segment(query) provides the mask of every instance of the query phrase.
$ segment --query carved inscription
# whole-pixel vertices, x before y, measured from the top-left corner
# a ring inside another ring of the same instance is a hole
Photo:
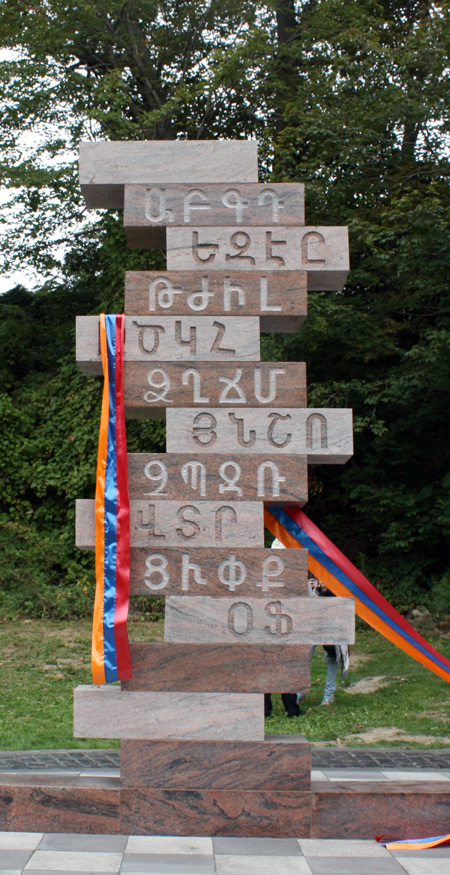
[[[160,548],[176,546],[194,547],[211,545],[236,547],[241,546],[262,546],[264,541],[263,516],[263,502],[247,502],[231,503],[225,498],[222,502],[206,501],[184,503],[168,500],[156,502],[150,501],[134,500],[130,501],[130,532],[131,546],[140,546],[151,547],[153,553],[158,553]],[[94,500],[79,500],[76,504],[76,543],[79,548],[93,548],[95,532],[94,517]]]
[[[205,317],[182,316],[178,317],[166,316],[140,317],[126,317],[124,356],[124,362],[153,361],[159,362],[172,361],[230,361],[239,360],[260,361],[260,331],[258,318],[254,316],[244,317],[223,317],[216,319]],[[79,364],[86,373],[96,372],[92,365],[100,365],[101,359],[99,345],[99,316],[86,316],[76,318],[76,357]],[[155,373],[153,380],[161,381],[162,377]]]
[[[182,446],[196,453],[292,453],[307,454],[309,462],[344,463],[353,453],[352,413],[350,409],[274,409],[248,408],[237,410],[223,410],[216,408],[205,410],[180,409],[167,411],[167,451],[172,452]]]
[[[346,598],[327,599],[295,598],[285,599],[276,594],[260,599],[244,598],[238,593],[236,599],[217,599],[199,596],[188,598],[181,596],[169,596],[166,600],[165,627],[165,641],[192,643],[264,644],[273,645],[285,642],[289,644],[316,643],[352,643],[354,639],[354,600]]]
[[[136,418],[163,417],[166,407],[220,406],[227,407],[243,406],[264,407],[275,404],[281,407],[302,407],[306,405],[306,369],[304,363],[273,363],[265,362],[253,364],[237,361],[233,363],[196,362],[191,365],[186,362],[164,362],[153,364],[138,362],[126,362],[124,366],[124,399],[126,416]]]
[[[228,499],[233,501],[266,501],[272,504],[290,504],[303,505],[307,499],[307,464],[305,455],[266,456],[248,455],[237,458],[224,454],[202,455],[200,459],[193,455],[164,453],[160,454],[128,454],[129,493],[131,499],[166,500],[213,500]]]
[[[278,184],[256,184],[212,185],[180,185],[174,184],[156,185],[125,185],[124,226],[128,243],[131,248],[164,245],[164,239],[158,231],[168,225],[197,226],[221,225],[228,226],[250,224],[254,226],[279,225],[304,225],[304,186],[300,183]]]
[[[261,330],[280,331],[298,331],[303,323],[307,310],[306,291],[307,271],[277,271],[253,272],[241,271],[225,272],[209,270],[203,273],[199,271],[143,272],[127,272],[125,283],[125,313],[133,315],[182,315],[231,316],[260,315]]]
[[[349,269],[348,240],[348,229],[344,227],[287,227],[257,228],[246,226],[239,230],[209,226],[205,228],[192,229],[183,227],[167,227],[167,270],[264,271],[305,270],[308,274],[308,287],[319,289],[337,289],[342,287]]]

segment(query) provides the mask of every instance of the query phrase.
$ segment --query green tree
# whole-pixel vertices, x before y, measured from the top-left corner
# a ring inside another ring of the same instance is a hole
[[[348,224],[350,231],[352,272],[342,293],[311,293],[308,320],[298,337],[265,337],[264,356],[307,360],[310,405],[353,406],[355,414],[355,457],[344,468],[311,466],[309,513],[399,606],[424,601],[444,610],[450,593],[447,543],[450,527],[447,399],[449,386],[449,70],[450,26],[449,3],[424,0],[274,0],[261,6],[241,0],[175,2],[78,0],[71,4],[53,0],[32,7],[18,0],[0,8],[1,44],[16,53],[0,67],[5,104],[0,123],[3,144],[0,170],[14,202],[17,220],[3,246],[5,265],[27,261],[54,277],[36,298],[18,290],[4,302],[6,421],[26,435],[31,484],[24,497],[34,532],[69,531],[67,503],[91,490],[96,429],[86,426],[98,408],[98,383],[79,377],[63,353],[73,342],[68,323],[73,311],[120,310],[124,268],[151,266],[158,253],[127,252],[118,216],[87,216],[78,192],[74,148],[81,138],[103,139],[257,137],[262,178],[306,182],[308,224]],[[130,429],[133,446],[157,447],[161,433]],[[16,447],[11,453],[9,496],[24,477]],[[42,346],[20,356],[20,346],[42,322]],[[58,355],[50,353],[45,340],[56,331],[59,325]],[[12,519],[5,500],[5,526]],[[44,441],[46,449],[38,465],[37,456]]]

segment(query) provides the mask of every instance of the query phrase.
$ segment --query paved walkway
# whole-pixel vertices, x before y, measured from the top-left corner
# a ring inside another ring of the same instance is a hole
[[[88,873],[126,875],[251,875],[402,875],[450,875],[450,845],[423,851],[388,851],[374,841],[295,839],[267,839],[200,837],[123,836],[0,832],[0,875],[84,875]],[[450,750],[418,751],[391,749],[312,748],[312,779],[332,781],[355,780],[386,781],[450,781]],[[0,752],[0,780],[6,782],[8,776],[39,775],[93,777],[119,777],[119,750],[75,750],[66,751]]]
[[[450,871],[450,846],[422,851],[389,852],[374,841],[346,841],[303,839],[195,838],[147,836],[96,836],[68,834],[10,833],[0,832],[0,875],[68,875],[107,874],[114,873],[164,875],[406,875],[447,875]]]

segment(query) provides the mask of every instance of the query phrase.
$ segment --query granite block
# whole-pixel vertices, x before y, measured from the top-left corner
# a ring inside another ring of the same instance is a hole
[[[307,271],[263,271],[235,271],[231,273],[219,271],[208,271],[202,274],[197,271],[127,271],[125,275],[125,303],[124,312],[128,315],[188,315],[198,313],[207,316],[232,316],[259,315],[261,331],[299,331],[307,315]]]
[[[352,643],[354,639],[354,600],[349,598],[317,599],[312,598],[268,599],[244,599],[238,597],[234,599],[217,599],[199,596],[167,596],[166,601],[164,638],[166,642],[241,644],[245,646],[257,644],[278,645],[282,642],[289,644],[326,644]]]
[[[124,738],[139,739],[264,740],[263,694],[221,693],[177,693],[173,692],[123,691],[118,687],[88,686],[81,685],[74,690],[74,737]]]
[[[167,409],[166,414],[167,435],[166,440],[167,452],[177,452],[181,447],[186,452],[200,454],[219,453],[289,455],[294,454],[307,455],[308,463],[343,464],[353,455],[352,410],[345,408],[278,408],[269,410],[251,407],[227,409],[209,407],[202,410],[195,408]]]
[[[253,791],[175,790],[121,789],[121,812],[120,831],[127,833],[170,835],[226,835],[283,837],[309,835],[310,823],[310,792]]]
[[[258,790],[301,791],[310,790],[310,744],[301,736],[291,736],[275,737],[267,736],[263,742],[226,742],[122,741],[121,746],[121,783],[123,787],[204,790]]]
[[[132,547],[130,553],[130,595],[204,595],[212,597],[234,596],[235,592],[244,597],[265,598],[271,594],[286,597],[307,595],[307,551],[302,549],[276,550],[270,551],[261,547],[239,548],[187,547],[158,547],[153,551],[149,548]]]
[[[343,288],[349,268],[348,228],[344,227],[252,227],[247,225],[237,229],[230,227],[187,228],[180,226],[167,228],[166,234],[167,246],[167,270],[227,271],[304,270],[308,273],[308,289],[335,290]]]
[[[281,645],[277,647],[262,645],[247,646],[243,645],[185,644],[154,642],[154,643],[130,643],[133,679],[122,682],[122,690],[159,690],[163,691],[259,693],[303,689],[306,693],[310,688],[310,648],[306,645]]]
[[[121,208],[124,204],[124,186],[130,184],[158,185],[174,183],[186,183],[192,186],[198,183],[216,182],[233,184],[258,181],[257,146],[256,140],[215,140],[165,140],[85,142],[80,142],[80,184],[82,193],[89,208]]]
[[[306,376],[304,363],[281,363],[258,362],[257,366],[247,361],[236,360],[232,362],[196,361],[158,361],[155,366],[147,362],[126,361],[124,365],[123,388],[126,418],[145,419],[164,418],[166,407],[195,407],[204,408],[207,403],[214,407],[232,408],[239,404],[255,407],[269,408],[275,406],[291,408],[306,407]]]

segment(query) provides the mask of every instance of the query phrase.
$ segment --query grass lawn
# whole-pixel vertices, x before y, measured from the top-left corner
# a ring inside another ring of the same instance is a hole
[[[274,714],[265,722],[268,733],[302,733],[315,744],[375,745],[409,747],[441,747],[450,745],[450,689],[447,683],[421,666],[364,624],[358,621],[355,645],[352,649],[349,675],[343,686],[338,685],[334,707],[320,707],[326,669],[322,648],[317,646],[312,665],[311,692],[304,703],[307,713],[291,720],[285,716],[279,695],[273,696]],[[75,685],[90,683],[90,621],[84,620],[70,623],[22,620],[0,624],[0,750],[53,749],[118,746],[113,740],[82,740],[72,738],[72,696]],[[130,640],[162,640],[163,623],[136,622],[129,623]],[[441,652],[450,659],[450,636],[447,630],[434,636],[425,628],[422,633]]]

